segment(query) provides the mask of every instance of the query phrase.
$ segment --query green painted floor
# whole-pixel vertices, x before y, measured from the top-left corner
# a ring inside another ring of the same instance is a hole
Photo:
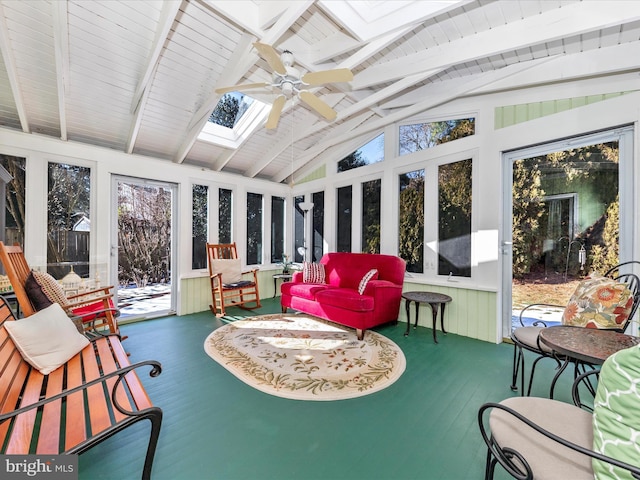
[[[514,394],[509,388],[513,346],[495,345],[454,335],[438,335],[440,344],[434,345],[430,329],[419,327],[404,338],[405,324],[385,326],[375,330],[396,342],[403,350],[407,360],[406,371],[396,383],[383,391],[355,399],[331,402],[306,402],[273,397],[248,387],[205,354],[203,347],[204,339],[222,323],[208,311],[181,317],[170,317],[122,326],[122,332],[130,337],[124,342],[133,362],[153,358],[163,363],[163,373],[154,379],[144,375],[143,380],[154,403],[164,410],[164,419],[152,477],[161,480],[235,479],[239,480],[440,479],[482,479],[484,474],[485,449],[477,424],[477,408],[486,401],[498,401]],[[146,422],[127,429],[79,457],[80,480],[115,479],[140,479],[149,428]],[[539,369],[533,395],[546,396],[553,368],[550,362]],[[253,313],[274,313],[280,311],[278,298],[265,300],[262,308]],[[569,383],[568,379],[558,385],[556,398],[569,401]],[[231,314],[246,315],[246,311],[236,310]],[[502,471],[495,478],[508,478]]]

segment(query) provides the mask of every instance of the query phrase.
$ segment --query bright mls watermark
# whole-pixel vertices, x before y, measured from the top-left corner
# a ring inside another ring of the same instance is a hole
[[[0,478],[4,480],[42,479],[51,480],[78,480],[78,455],[0,455]]]

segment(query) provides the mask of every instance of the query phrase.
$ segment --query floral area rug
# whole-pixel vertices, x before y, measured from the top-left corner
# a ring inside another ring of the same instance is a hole
[[[403,352],[393,341],[373,331],[366,331],[363,341],[358,341],[354,330],[303,314],[276,314],[248,318],[234,322],[219,328],[209,335],[204,344],[207,354],[248,385],[269,394],[290,399],[323,401],[353,398],[377,392],[394,383],[405,370],[406,362]]]

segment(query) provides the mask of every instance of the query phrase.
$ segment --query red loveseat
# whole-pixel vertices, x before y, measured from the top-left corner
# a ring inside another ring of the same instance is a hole
[[[363,340],[365,330],[392,321],[397,321],[398,317],[405,271],[405,261],[398,257],[389,255],[356,253],[327,253],[319,261],[324,267],[325,283],[303,283],[303,272],[295,272],[290,282],[286,282],[281,285],[281,303],[283,314],[290,308],[322,318],[356,329],[358,339]],[[377,278],[368,281],[361,295],[358,290],[362,279],[372,269],[377,269]]]

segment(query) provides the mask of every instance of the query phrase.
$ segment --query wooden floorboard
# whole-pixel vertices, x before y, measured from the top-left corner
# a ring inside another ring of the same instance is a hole
[[[203,479],[272,480],[449,479],[483,479],[485,451],[477,425],[476,415],[480,404],[516,395],[509,388],[513,346],[495,345],[455,335],[438,335],[439,345],[434,345],[430,329],[420,327],[404,338],[405,324],[384,326],[375,330],[396,342],[404,351],[407,361],[406,371],[398,381],[385,390],[360,398],[331,402],[306,402],[273,397],[247,386],[206,355],[203,346],[206,337],[223,323],[208,311],[181,317],[170,317],[122,326],[122,334],[130,336],[124,343],[132,362],[151,358],[162,362],[164,372],[154,380],[145,373],[139,373],[153,402],[164,410],[164,419],[152,477],[158,480]],[[80,480],[140,479],[149,430],[148,424],[141,424],[119,434],[79,457]],[[546,396],[554,365],[541,365],[534,393]],[[250,313],[233,308],[232,316],[279,312],[278,298],[265,300],[261,309]],[[557,387],[559,399],[569,401],[568,380]],[[498,472],[496,479],[508,478]]]

